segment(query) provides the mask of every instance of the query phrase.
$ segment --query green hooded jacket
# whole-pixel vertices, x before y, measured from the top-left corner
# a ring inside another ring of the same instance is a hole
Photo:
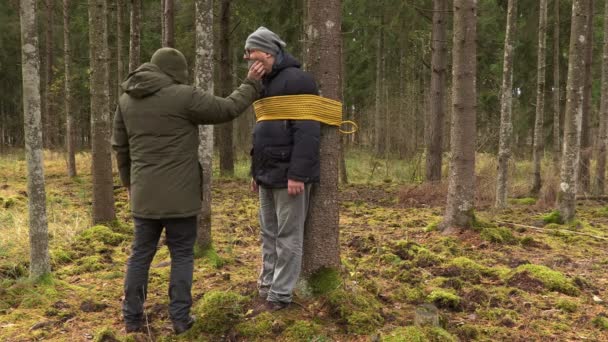
[[[198,159],[198,148],[199,144],[198,125],[220,124],[232,120],[241,114],[259,95],[261,88],[259,82],[248,79],[227,98],[216,97],[192,86],[181,84],[172,77],[162,71],[156,64],[145,63],[132,73],[121,86],[125,93],[120,98],[113,125],[112,146],[115,151],[121,181],[125,187],[130,187],[132,215],[136,217],[153,219],[186,217],[198,215],[201,207],[201,169]]]

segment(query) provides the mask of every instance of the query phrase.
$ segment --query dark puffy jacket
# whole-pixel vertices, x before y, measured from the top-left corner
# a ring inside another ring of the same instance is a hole
[[[254,129],[253,136],[252,163],[252,176],[259,185],[272,188],[286,188],[288,179],[310,183],[319,182],[319,149],[320,123],[312,120],[272,120],[257,122]],[[273,71],[263,79],[263,85],[262,98],[287,95],[311,94],[318,95],[318,88],[312,76],[300,69],[300,63],[288,53],[284,53],[281,60],[273,66]]]

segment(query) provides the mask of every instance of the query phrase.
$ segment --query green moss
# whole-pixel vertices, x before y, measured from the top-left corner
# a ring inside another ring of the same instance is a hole
[[[459,296],[452,291],[444,289],[434,289],[427,297],[427,301],[435,304],[440,307],[446,308],[455,309],[459,308],[461,300]]]
[[[219,255],[213,246],[211,246],[202,249],[196,245],[194,253],[196,258],[202,258],[205,263],[216,269],[222,268],[226,264],[226,260]]]
[[[545,224],[555,223],[556,224],[563,224],[564,222],[563,218],[561,214],[558,210],[555,210],[541,217],[541,218]]]
[[[314,295],[320,295],[327,294],[336,289],[340,287],[342,283],[342,279],[337,269],[331,268],[322,268],[309,277],[308,284],[311,290]]]
[[[424,294],[421,289],[407,285],[402,285],[394,291],[394,296],[397,301],[417,304],[422,302],[424,298]]]
[[[53,265],[60,265],[70,263],[73,259],[74,256],[72,252],[64,250],[65,249],[52,249],[50,255],[51,253],[51,261]]]
[[[441,262],[441,258],[429,250],[425,248],[414,242],[406,240],[402,240],[396,242],[392,248],[393,254],[398,256],[402,260],[411,261],[414,266],[421,267],[426,267],[436,265]]]
[[[113,232],[110,228],[102,225],[98,225],[89,228],[85,230],[79,235],[77,239],[84,242],[88,242],[88,243],[97,241],[101,242],[106,245],[116,246],[125,240],[125,236],[121,234]]]
[[[366,293],[353,289],[347,290],[340,288],[328,294],[328,302],[330,309],[342,322],[346,324],[349,333],[362,334],[367,334],[373,332],[385,322],[379,313],[381,309],[380,303],[373,297]]]
[[[319,336],[321,333],[321,327],[317,324],[313,322],[301,320],[296,321],[283,332],[282,337],[285,337],[287,341],[316,341],[323,340],[323,336]]]
[[[519,205],[532,205],[536,204],[537,200],[536,198],[513,198],[508,201],[512,204]]]
[[[458,339],[440,327],[426,327],[409,326],[405,327],[401,327],[394,330],[382,339],[383,342],[445,342],[458,341]]]
[[[480,234],[481,238],[487,241],[495,243],[500,243],[513,244],[517,242],[517,239],[513,235],[510,229],[503,227],[490,227],[488,228],[483,228]]]
[[[465,324],[457,328],[456,333],[463,341],[469,341],[478,339],[479,335],[479,330],[475,325]]]
[[[597,328],[604,331],[608,330],[608,318],[604,316],[600,315],[597,315],[592,321],[593,325]]]
[[[483,276],[491,277],[496,275],[496,272],[490,268],[481,265],[470,259],[466,257],[457,257],[450,261],[447,268],[451,267],[453,271],[457,271],[462,278],[469,281],[477,282]]]
[[[488,309],[480,309],[475,312],[482,318],[494,321],[498,321],[505,318],[508,318],[514,321],[518,320],[519,316],[515,311],[509,309],[497,308],[492,308]]]
[[[272,334],[272,329],[273,319],[272,315],[268,312],[263,312],[249,321],[243,322],[238,324],[235,328],[239,335],[243,337],[250,338],[257,338],[264,337],[268,336]]]
[[[5,209],[9,209],[13,207],[16,203],[17,202],[13,199],[15,198],[9,198],[4,201],[3,206]]]
[[[201,333],[221,334],[229,330],[244,314],[244,305],[246,298],[238,294],[232,292],[212,291],[205,294],[202,300],[193,309],[198,318],[189,335],[194,336]]]
[[[97,342],[113,341],[117,341],[116,336],[113,330],[109,328],[102,328],[95,334],[95,338],[94,341]]]
[[[429,232],[436,231],[439,229],[439,226],[442,221],[440,220],[436,220],[438,221],[434,221],[428,224],[424,229],[425,232]]]
[[[99,255],[92,255],[90,256],[86,256],[78,260],[76,266],[73,270],[73,274],[79,274],[91,272],[95,272],[101,270],[105,268]]]
[[[542,265],[526,264],[518,267],[508,276],[508,280],[512,279],[523,272],[527,272],[531,277],[538,280],[543,283],[544,287],[549,290],[556,291],[573,296],[577,296],[580,292],[573,282],[559,272]]]
[[[561,299],[556,303],[556,307],[564,312],[572,313],[576,311],[578,307],[576,303],[568,300],[566,299]]]

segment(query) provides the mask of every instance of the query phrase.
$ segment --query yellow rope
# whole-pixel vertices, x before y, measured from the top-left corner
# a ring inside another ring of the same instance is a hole
[[[351,134],[357,131],[358,127],[353,121],[342,121],[342,103],[334,100],[315,95],[287,95],[285,96],[266,97],[253,103],[257,121],[276,120],[315,120],[330,125],[339,127],[343,124],[351,124],[354,128],[349,131],[339,131],[346,134]]]

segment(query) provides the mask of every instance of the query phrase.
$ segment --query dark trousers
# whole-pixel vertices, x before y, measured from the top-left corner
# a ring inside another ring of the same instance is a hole
[[[171,321],[188,321],[192,302],[191,292],[193,273],[193,247],[196,239],[197,217],[167,219],[146,219],[134,217],[135,229],[135,235],[131,253],[127,265],[127,271],[124,286],[124,298],[122,310],[124,319],[127,324],[137,324],[143,321],[143,305],[147,294],[148,276],[150,265],[154,257],[162,230],[166,227],[166,240],[171,256],[171,268],[169,290],[170,305],[169,310]]]

